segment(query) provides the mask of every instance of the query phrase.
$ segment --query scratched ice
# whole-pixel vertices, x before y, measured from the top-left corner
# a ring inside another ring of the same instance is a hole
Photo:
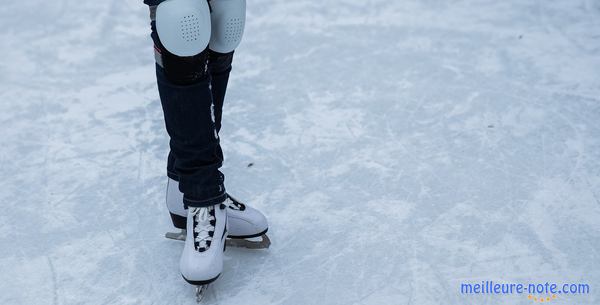
[[[270,217],[272,248],[267,251],[227,250],[224,274],[210,289],[205,304],[417,304],[533,304],[524,296],[461,296],[458,285],[467,280],[589,282],[593,292],[585,296],[560,296],[553,304],[600,304],[600,185],[600,1],[550,1],[328,0],[248,0],[248,24],[242,46],[237,50],[221,136],[226,158],[227,187],[233,194],[263,210]],[[193,288],[185,283],[177,270],[182,244],[162,238],[171,227],[164,201],[167,140],[153,72],[153,56],[146,8],[140,1],[6,0],[0,9],[0,203],[0,304],[194,304]]]

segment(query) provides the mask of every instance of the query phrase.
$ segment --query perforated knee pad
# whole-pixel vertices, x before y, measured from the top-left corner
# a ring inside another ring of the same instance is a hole
[[[210,6],[212,10],[211,15],[211,28],[212,26],[209,48],[214,51],[221,53],[228,53],[233,51],[240,44],[243,34],[245,26],[246,4],[246,0],[210,0]]]
[[[159,4],[156,10],[156,29],[163,46],[171,53],[178,56],[185,57],[193,56],[201,53],[207,46],[210,40],[211,32],[211,23],[210,10],[206,1],[200,0],[168,0]]]

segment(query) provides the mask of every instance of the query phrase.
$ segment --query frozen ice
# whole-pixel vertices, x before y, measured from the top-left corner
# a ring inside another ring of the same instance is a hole
[[[524,296],[461,296],[459,283],[485,280],[527,282],[582,282],[591,284],[591,295],[560,296],[555,304],[600,304],[600,259],[600,2],[595,0],[544,1],[336,0],[248,0],[248,22],[244,40],[236,53],[221,135],[226,157],[226,186],[233,195],[263,210],[270,220],[271,248],[265,251],[228,249],[223,274],[209,289],[204,304],[324,304],[331,305],[370,304],[533,304]],[[178,261],[183,244],[163,238],[165,232],[173,230],[165,205],[167,139],[156,87],[147,8],[141,1],[5,0],[0,9],[0,203],[0,304],[195,304],[194,289],[179,276]]]

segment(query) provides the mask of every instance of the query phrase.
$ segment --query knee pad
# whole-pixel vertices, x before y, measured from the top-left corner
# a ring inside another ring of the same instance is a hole
[[[157,32],[163,46],[171,53],[178,56],[185,57],[193,56],[198,54],[205,50],[210,40],[211,32],[211,23],[210,10],[206,1],[200,0],[168,0],[161,3],[157,6],[155,16]]]
[[[210,11],[206,1],[198,0],[168,0],[160,3],[155,9],[154,18],[156,32],[152,35],[155,42],[156,63],[163,68],[167,79],[177,85],[189,85],[207,77],[207,48],[210,37]]]
[[[221,53],[229,53],[235,49],[240,44],[243,34],[245,26],[246,4],[246,0],[210,0],[210,6],[212,10],[211,15],[211,35],[209,44],[209,48],[214,51]]]

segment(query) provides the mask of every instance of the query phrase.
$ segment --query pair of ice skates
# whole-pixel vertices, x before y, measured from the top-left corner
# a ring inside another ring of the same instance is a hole
[[[270,241],[266,234],[268,227],[267,219],[261,212],[236,200],[229,195],[223,203],[212,206],[200,208],[190,207],[186,210],[183,204],[183,195],[179,190],[177,181],[169,179],[167,190],[167,204],[174,226],[182,231],[178,233],[167,233],[166,238],[185,241],[184,249],[180,261],[180,270],[183,277],[188,283],[196,286],[196,295],[198,303],[202,299],[208,285],[218,278],[223,268],[223,253],[227,246],[243,247],[253,249],[262,249],[270,247]]]

